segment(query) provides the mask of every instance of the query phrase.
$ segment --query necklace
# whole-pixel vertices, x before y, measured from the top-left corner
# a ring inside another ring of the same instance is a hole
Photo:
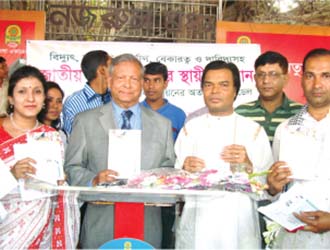
[[[35,126],[33,128],[29,129],[25,129],[18,126],[15,122],[13,118],[13,114],[11,112],[10,117],[10,121],[14,128],[22,132],[24,132],[24,133],[29,131],[32,130],[36,129],[39,125],[38,119],[37,121],[36,119]]]

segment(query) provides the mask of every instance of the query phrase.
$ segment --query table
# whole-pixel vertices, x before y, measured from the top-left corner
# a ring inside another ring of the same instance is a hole
[[[185,189],[177,190],[155,189],[142,189],[128,188],[119,186],[103,187],[102,186],[94,187],[66,186],[56,186],[44,183],[28,183],[28,187],[43,191],[54,192],[62,190],[69,192],[79,192],[79,198],[88,202],[96,202],[105,203],[114,202],[115,209],[114,220],[114,239],[125,237],[135,238],[137,239],[144,240],[144,207],[149,205],[158,206],[168,206],[177,202],[184,201],[186,197],[208,196],[219,197],[223,196],[228,191],[216,190],[191,190]],[[135,226],[134,227],[130,227],[126,224],[128,223]],[[132,208],[134,208],[134,212],[132,212]]]

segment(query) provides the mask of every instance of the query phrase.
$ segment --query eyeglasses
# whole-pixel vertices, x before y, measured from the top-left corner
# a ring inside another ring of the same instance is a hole
[[[263,80],[267,77],[266,76],[272,80],[276,80],[282,75],[284,74],[282,73],[280,73],[275,71],[271,71],[266,73],[264,72],[260,72],[255,74],[256,78],[259,80]]]

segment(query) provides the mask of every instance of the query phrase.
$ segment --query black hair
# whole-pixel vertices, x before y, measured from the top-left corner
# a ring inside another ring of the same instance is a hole
[[[267,64],[279,64],[283,74],[287,74],[288,72],[288,61],[286,57],[279,53],[274,51],[267,51],[259,56],[256,60],[254,66],[254,67],[256,71],[259,66],[263,66]]]
[[[166,65],[163,64],[159,62],[150,62],[150,63],[144,66],[145,74],[149,74],[153,75],[160,74],[162,75],[164,80],[167,81],[168,77],[168,71]]]
[[[0,56],[0,63],[5,63],[6,61],[6,59],[4,57]]]
[[[47,99],[47,94],[50,89],[56,89],[60,91],[63,100],[64,96],[64,92],[59,85],[55,82],[51,81],[47,81],[46,84],[46,92],[45,90],[46,98],[46,105],[44,110],[43,108],[39,114],[38,114],[37,118],[39,122],[44,123],[49,107],[49,105]],[[57,119],[52,121],[50,125],[52,127],[57,130],[59,130],[61,127],[61,119],[59,116]]]
[[[27,65],[19,68],[15,71],[13,73],[9,79],[8,90],[8,96],[13,97],[14,88],[15,88],[18,82],[22,79],[32,77],[37,78],[42,84],[43,89],[45,94],[46,88],[46,79],[42,72],[37,68],[32,66]],[[13,112],[13,108],[10,104],[6,112],[9,114]]]
[[[228,63],[224,61],[218,60],[210,62],[206,65],[203,71],[201,82],[201,88],[203,88],[205,79],[205,77],[208,71],[211,70],[227,69],[231,71],[233,77],[234,83],[234,85],[236,89],[236,95],[235,100],[238,95],[240,89],[241,83],[240,78],[240,74],[239,70],[236,65],[230,62]]]
[[[316,48],[314,49],[313,49],[306,54],[303,60],[303,64],[302,68],[303,72],[305,72],[305,68],[307,60],[313,57],[326,56],[330,56],[330,50],[323,48]]]
[[[94,78],[95,80],[97,71],[98,67],[102,65],[102,66],[106,66],[109,59],[109,57],[108,53],[102,50],[96,50],[86,53],[83,57],[81,63],[81,67],[82,71],[88,82],[88,85]]]

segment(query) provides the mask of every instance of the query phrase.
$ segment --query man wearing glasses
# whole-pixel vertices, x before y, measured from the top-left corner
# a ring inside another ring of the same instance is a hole
[[[254,77],[259,94],[259,98],[256,100],[239,106],[234,110],[239,114],[249,117],[263,126],[269,138],[270,144],[272,144],[275,131],[278,125],[286,119],[296,114],[301,109],[301,104],[294,102],[287,97],[283,90],[283,89],[288,83],[289,78],[288,73],[288,61],[284,56],[279,53],[271,51],[267,51],[258,57],[255,62],[255,73]]]

